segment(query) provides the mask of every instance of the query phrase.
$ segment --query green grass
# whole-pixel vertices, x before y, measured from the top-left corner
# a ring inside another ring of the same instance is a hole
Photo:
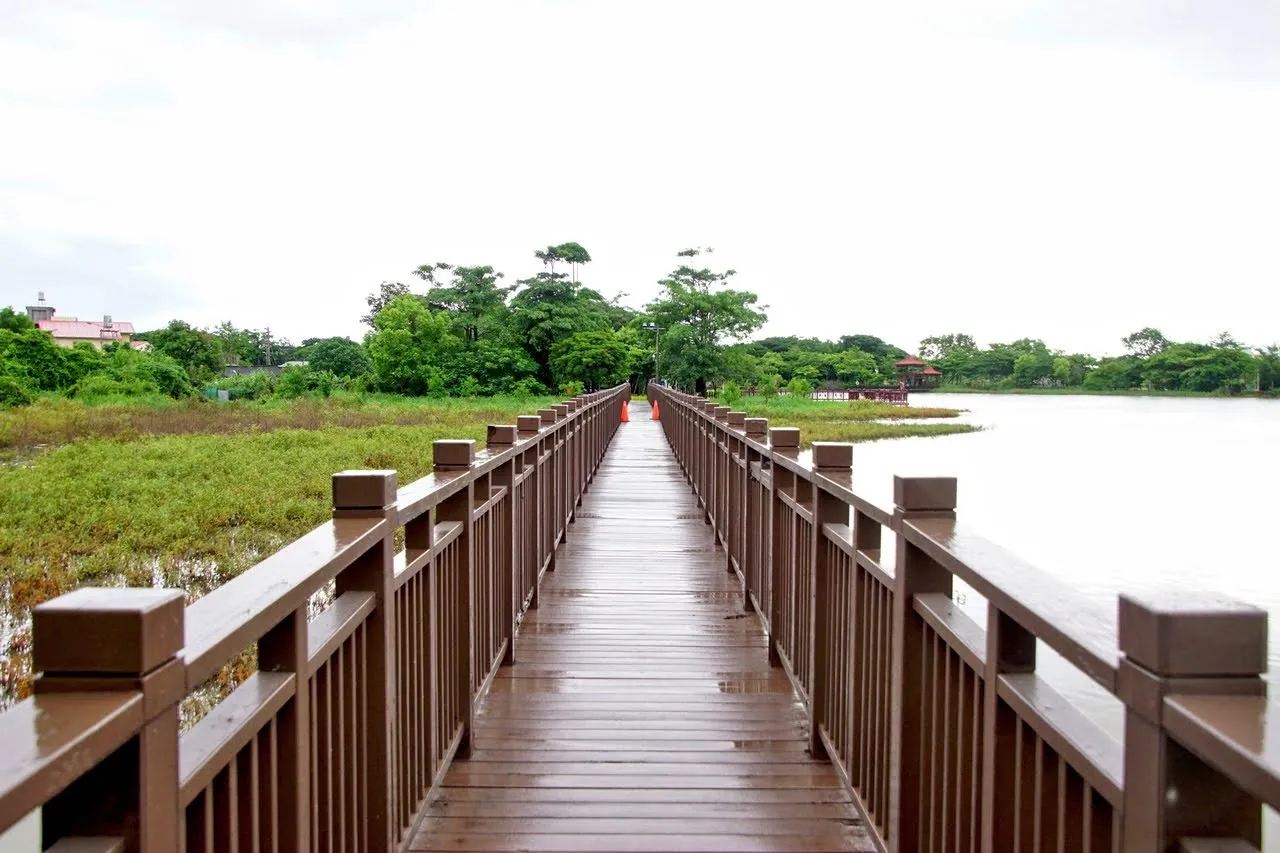
[[[884,420],[924,421],[954,418],[960,414],[959,410],[942,408],[904,407],[869,401],[817,401],[802,397],[779,396],[775,397],[747,397],[737,402],[735,409],[746,411],[751,417],[768,417],[771,426],[799,427],[802,445],[806,447],[814,441],[860,442],[894,438],[946,435],[976,431],[977,427],[959,423],[883,423]]]
[[[424,475],[431,469],[433,441],[443,438],[484,440],[488,423],[510,423],[551,403],[551,399],[412,400],[376,397],[271,403],[219,404],[199,401],[97,406],[47,399],[34,406],[0,413],[0,446],[11,458],[0,470],[0,640],[0,706],[30,688],[27,617],[32,606],[85,583],[180,587],[194,600],[330,516],[330,474],[349,468],[396,469],[403,484]]]
[[[338,393],[326,399],[214,402],[202,399],[175,401],[165,397],[130,403],[119,402],[91,405],[60,398],[43,398],[30,406],[0,410],[0,459],[21,459],[40,449],[92,438],[127,440],[151,436],[198,434],[236,434],[265,432],[280,429],[319,429],[327,427],[367,427],[381,425],[435,425],[460,428],[477,423],[513,423],[516,415],[533,413],[561,398],[498,397],[470,399],[407,398],[391,395],[362,395]]]

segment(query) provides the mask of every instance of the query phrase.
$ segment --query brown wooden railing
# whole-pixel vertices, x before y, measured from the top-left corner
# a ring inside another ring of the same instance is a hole
[[[1114,614],[957,524],[954,478],[895,478],[893,506],[876,504],[853,491],[852,444],[816,443],[802,454],[799,432],[663,387],[651,386],[649,397],[659,403],[664,431],[744,588],[744,599],[768,631],[771,658],[785,668],[810,715],[813,753],[832,760],[883,849],[894,851],[1088,851],[1238,853],[1260,845],[1262,804],[1280,805],[1280,751],[1275,746],[1279,705],[1266,696],[1267,616],[1263,610],[1211,595],[1121,598]],[[1036,672],[1039,646],[1049,648],[1123,704],[1125,724],[1121,743]],[[952,599],[956,578],[986,599],[985,624],[968,616]]]
[[[537,605],[539,580],[554,564],[555,551],[618,425],[628,385],[570,400],[510,425],[489,427],[487,449],[476,454],[473,441],[436,441],[433,474],[397,490],[395,471],[345,471],[333,477],[333,518],[189,606],[180,590],[83,588],[35,608],[33,619],[35,695],[0,716],[0,832],[41,807],[44,847],[68,851],[374,851],[406,849],[421,806],[455,757],[467,755],[475,699],[503,664],[515,661],[516,628],[526,609]],[[256,647],[257,670],[185,732],[180,732],[179,704],[236,657]],[[398,530],[403,529],[403,550],[395,552]]]

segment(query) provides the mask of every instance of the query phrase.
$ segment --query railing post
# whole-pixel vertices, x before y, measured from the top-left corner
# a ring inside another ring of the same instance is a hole
[[[849,506],[844,501],[823,489],[814,482],[813,519],[810,551],[813,574],[811,609],[812,640],[810,644],[812,682],[809,712],[811,756],[817,758],[826,754],[820,731],[823,712],[829,701],[829,686],[828,669],[833,656],[827,642],[832,633],[830,609],[822,599],[832,594],[831,573],[823,528],[825,524],[848,524],[850,520]],[[849,443],[815,442],[811,445],[814,474],[848,474],[852,467],[853,445]],[[842,743],[848,739],[841,736],[837,742]],[[847,719],[839,723],[848,726]]]
[[[465,589],[459,591],[459,600],[451,605],[463,607],[465,615],[465,647],[446,648],[446,652],[454,657],[456,677],[455,688],[457,695],[466,697],[467,710],[464,730],[455,757],[464,759],[470,756],[475,707],[473,687],[477,666],[475,658],[475,614],[477,609],[474,599],[475,580],[474,537],[474,475],[470,471],[474,464],[475,440],[438,440],[433,443],[433,466],[436,473],[450,473],[467,472],[467,483],[463,488],[440,503],[436,511],[437,521],[456,521],[463,525],[457,542],[460,555],[466,567],[461,579]]]
[[[738,569],[742,574],[745,591],[746,566],[745,545],[746,494],[749,472],[746,467],[745,441],[741,437],[745,432],[746,413],[729,411],[726,419],[732,438],[727,438],[728,454],[728,475],[730,480],[728,510],[726,517],[726,560],[728,572],[733,572],[735,558],[739,561]],[[743,467],[738,467],[740,449]]]
[[[1267,613],[1259,608],[1214,595],[1169,593],[1164,595],[1121,596],[1119,603],[1119,646],[1123,655],[1118,673],[1118,693],[1126,706],[1124,749],[1125,760],[1122,853],[1164,853],[1186,837],[1240,838],[1256,847],[1261,845],[1261,803],[1166,734],[1163,725],[1164,697],[1169,694],[1265,695],[1266,683],[1258,676],[1267,670]]]
[[[769,429],[771,474],[770,479],[770,573],[769,659],[772,664],[781,664],[781,658],[778,648],[778,633],[786,624],[783,615],[783,608],[795,606],[795,602],[785,601],[778,593],[783,586],[780,574],[786,562],[785,551],[787,544],[782,526],[783,513],[779,509],[780,500],[779,493],[794,492],[795,474],[776,464],[777,456],[794,457],[799,453],[800,430],[789,426]],[[795,668],[795,661],[791,661],[793,672]]]
[[[177,590],[82,588],[35,607],[33,614],[32,669],[42,673],[35,683],[35,693],[139,691],[142,696],[144,721],[137,735],[100,764],[91,769],[44,805],[42,813],[44,847],[65,836],[104,836],[124,838],[127,850],[149,853],[178,850],[182,846],[178,766],[179,732],[178,704],[186,692],[185,667],[177,656],[184,644],[184,594]]]
[[[521,515],[523,508],[516,508],[515,481],[518,463],[514,453],[512,459],[494,469],[492,473],[492,486],[506,488],[507,492],[501,511],[501,528],[505,533],[505,540],[495,543],[494,553],[503,560],[501,575],[508,587],[504,592],[502,617],[507,633],[507,645],[502,664],[509,665],[515,662],[516,616],[519,612],[520,603],[517,599],[521,585],[517,579],[520,574],[520,556],[516,546],[518,538],[518,528],[523,522]],[[490,425],[487,430],[486,447],[493,452],[503,452],[513,447],[518,439],[518,427],[514,425]]]
[[[553,446],[552,462],[555,473],[553,489],[553,504],[557,510],[555,522],[557,535],[556,546],[567,538],[568,526],[572,516],[570,502],[566,499],[570,477],[570,467],[569,454],[571,449],[569,429],[561,427],[556,434]],[[568,406],[563,403],[553,405],[554,419],[557,423],[566,419],[569,412]],[[558,443],[559,449],[554,449]]]
[[[521,558],[532,569],[533,589],[528,609],[536,609],[538,605],[541,568],[541,546],[542,514],[545,510],[540,497],[542,471],[539,461],[541,451],[540,442],[532,441],[532,450],[526,450],[524,454],[530,470],[523,483],[520,491],[522,504],[522,546],[525,551],[532,550],[532,554],[525,552]],[[535,440],[543,420],[537,415],[521,415],[516,419],[520,440]]]
[[[891,705],[890,758],[891,787],[888,828],[894,853],[915,853],[919,848],[918,830],[920,818],[920,771],[924,747],[919,740],[922,723],[921,665],[924,621],[914,609],[914,599],[917,594],[933,593],[952,594],[952,576],[905,539],[902,533],[902,521],[913,518],[955,518],[957,483],[954,478],[913,478],[895,477],[893,530],[897,534],[896,567],[893,601],[893,632],[890,671],[896,672]]]
[[[397,831],[392,816],[395,793],[394,746],[398,730],[395,712],[397,704],[396,685],[394,593],[393,580],[394,537],[397,526],[397,478],[395,470],[345,471],[334,474],[332,480],[333,516],[337,518],[381,518],[387,521],[381,541],[336,577],[336,594],[350,591],[373,592],[376,597],[375,606],[366,623],[368,646],[364,663],[366,684],[364,713],[367,724],[362,734],[363,759],[367,768],[366,790],[367,802],[366,838],[369,849],[382,849],[393,843]],[[307,689],[301,677],[299,690]]]
[[[768,599],[765,593],[765,584],[769,576],[770,556],[770,545],[772,494],[770,490],[758,489],[751,483],[751,469],[753,464],[760,464],[763,477],[765,456],[748,444],[746,452],[747,478],[746,514],[747,535],[746,552],[747,567],[744,571],[744,611],[749,611],[753,608],[751,592],[755,592],[763,615],[767,620],[769,613]],[[748,440],[760,443],[767,443],[768,429],[768,420],[764,418],[744,418],[744,430]],[[758,535],[758,543],[751,540]]]
[[[999,698],[998,687],[1000,675],[1034,672],[1036,667],[1036,637],[999,609],[996,604],[988,602],[985,665],[983,675],[982,758],[980,788],[980,838],[982,853],[999,853],[1016,848],[1020,842],[1015,833],[1026,830],[1013,797],[1019,783],[1017,761],[1020,724],[1016,716]]]

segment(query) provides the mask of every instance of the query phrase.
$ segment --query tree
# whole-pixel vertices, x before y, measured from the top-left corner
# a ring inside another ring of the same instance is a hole
[[[372,326],[374,317],[394,299],[399,296],[411,293],[409,287],[402,283],[385,281],[380,284],[377,292],[367,296],[366,301],[370,309],[361,319],[363,323]]]
[[[435,283],[437,272],[451,272],[450,282],[431,287],[425,296],[428,306],[434,311],[447,311],[452,318],[464,342],[472,343],[478,340],[483,332],[501,324],[507,314],[506,299],[516,286],[502,287],[497,284],[504,275],[490,266],[454,266],[443,263],[420,266],[414,273],[430,283]]]
[[[721,361],[720,346],[725,340],[741,339],[762,326],[767,318],[766,313],[754,307],[758,298],[754,293],[723,288],[736,271],[715,272],[708,268],[697,268],[682,263],[666,278],[659,281],[663,294],[646,308],[659,325],[669,329],[664,337],[674,339],[664,349],[664,374],[705,394],[708,381],[719,379]],[[679,257],[693,258],[705,250],[687,249],[677,253]]]
[[[11,307],[6,307],[0,310],[0,329],[21,333],[36,328],[32,320],[24,313],[18,313]]]
[[[1148,358],[1170,346],[1169,340],[1157,329],[1150,327],[1146,327],[1123,338],[1122,343],[1129,352],[1139,358]]]
[[[316,342],[308,347],[307,357],[308,365],[317,371],[324,371],[340,378],[354,378],[369,372],[372,366],[368,353],[362,345],[344,337],[333,337]]]
[[[1272,344],[1272,345],[1255,349],[1257,365],[1256,374],[1256,385],[1258,390],[1274,393],[1280,386],[1280,345]]]
[[[511,301],[511,317],[515,330],[537,364],[540,378],[549,385],[553,380],[551,354],[555,344],[578,333],[612,329],[605,303],[598,293],[566,280],[564,273],[540,272],[531,278],[516,282],[521,288]]]
[[[1241,350],[1245,349],[1244,345],[1238,341],[1227,331],[1223,331],[1217,335],[1210,341],[1210,345],[1218,349],[1234,349]]]
[[[410,294],[403,294],[393,299],[374,316],[374,332],[366,339],[378,387],[385,391],[416,396],[445,393],[445,376],[440,367],[453,356],[460,343],[451,328],[452,324],[447,314],[432,312],[420,298]]]
[[[578,267],[592,261],[591,257],[587,250],[578,243],[574,242],[567,242],[554,246],[549,246],[544,250],[535,250],[535,257],[541,261],[547,266],[550,273],[554,273],[554,266],[556,262],[567,262],[571,268],[571,281],[578,282]]]
[[[150,343],[154,352],[172,358],[184,367],[192,381],[201,381],[220,370],[222,363],[210,334],[194,328],[184,321],[173,320],[163,329],[146,333],[141,337]]]
[[[977,350],[977,346],[973,338],[969,335],[961,333],[927,337],[920,341],[919,352],[922,358],[933,361],[951,357],[959,353],[971,353]]]
[[[552,364],[556,380],[561,387],[573,383],[580,383],[588,392],[613,386],[627,379],[631,367],[629,347],[612,331],[578,332],[555,345],[552,352]]]

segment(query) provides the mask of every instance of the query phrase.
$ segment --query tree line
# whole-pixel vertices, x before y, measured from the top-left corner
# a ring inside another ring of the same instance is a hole
[[[815,387],[892,386],[900,379],[896,363],[912,353],[871,334],[850,334],[831,341],[811,337],[779,336],[749,340],[768,318],[755,293],[731,287],[736,271],[709,266],[709,247],[677,251],[674,269],[659,280],[659,295],[640,310],[629,308],[581,281],[592,257],[584,246],[572,241],[532,252],[539,267],[514,282],[490,265],[424,264],[412,270],[410,282],[386,281],[368,296],[363,341],[340,337],[304,339],[300,344],[228,323],[202,330],[180,320],[133,336],[150,344],[147,353],[123,345],[59,347],[23,314],[0,309],[0,405],[22,404],[48,392],[89,400],[149,395],[186,396],[217,387],[241,398],[329,394],[336,389],[427,396],[566,393],[605,388],[628,380],[638,389],[660,372],[662,380],[687,390],[806,394]],[[1275,392],[1280,375],[1280,346],[1247,347],[1225,332],[1207,343],[1173,342],[1151,327],[1123,338],[1126,355],[1102,358],[1050,348],[1043,340],[1027,338],[980,347],[968,334],[955,333],[924,338],[914,353],[942,371],[942,387],[983,389],[1048,388],[1226,393]],[[263,366],[302,362],[278,374],[221,375],[227,365]]]
[[[1102,357],[1050,349],[1042,340],[1025,338],[1009,344],[991,344],[983,349],[968,334],[950,334],[925,338],[920,344],[920,355],[943,372],[944,386],[997,390],[1011,388],[1077,388],[1093,391],[1118,391],[1135,390],[1237,394],[1247,392],[1275,393],[1280,385],[1280,345],[1248,347],[1225,331],[1206,343],[1172,341],[1156,328],[1146,327],[1123,338],[1124,356]]]
[[[675,383],[702,389],[719,382],[727,364],[725,342],[747,337],[766,321],[755,294],[727,287],[734,270],[716,271],[697,261],[712,250],[697,248],[678,251],[675,269],[659,281],[660,295],[641,310],[632,309],[580,281],[591,256],[582,245],[571,241],[532,252],[541,268],[508,285],[505,274],[488,265],[424,264],[412,271],[413,283],[384,282],[367,297],[366,334],[360,342],[341,337],[304,339],[299,345],[229,323],[203,330],[181,320],[133,336],[149,345],[145,352],[118,342],[99,349],[85,342],[65,349],[10,308],[0,312],[0,404],[23,404],[48,391],[86,400],[152,395],[189,396],[202,389],[225,389],[234,397],[326,395],[337,389],[429,396],[564,393],[598,389],[629,381],[639,389],[655,374],[655,340],[660,341],[663,373]],[[264,371],[222,377],[226,365],[259,367],[305,361],[274,376]]]

